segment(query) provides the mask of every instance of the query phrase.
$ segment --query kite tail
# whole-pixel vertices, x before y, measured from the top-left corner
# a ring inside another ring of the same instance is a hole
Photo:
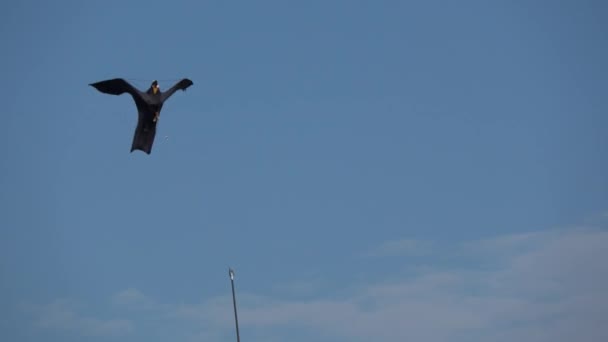
[[[155,137],[156,129],[155,127],[152,127],[147,130],[142,129],[144,128],[138,128],[135,133],[133,140],[131,151],[132,152],[136,150],[140,150],[150,155]]]

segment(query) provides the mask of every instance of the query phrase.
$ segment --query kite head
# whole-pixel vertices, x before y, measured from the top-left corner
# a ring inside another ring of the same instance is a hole
[[[158,81],[156,80],[153,81],[151,86],[154,94],[158,94],[156,93],[160,90],[158,85]]]

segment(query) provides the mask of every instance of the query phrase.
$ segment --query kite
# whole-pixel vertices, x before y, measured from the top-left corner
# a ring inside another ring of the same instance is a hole
[[[131,95],[134,100],[138,113],[138,119],[132,143],[131,152],[135,150],[140,150],[150,155],[156,134],[156,128],[159,118],[161,110],[165,102],[178,90],[184,91],[194,83],[190,80],[185,78],[176,83],[175,85],[164,92],[160,90],[157,80],[154,80],[149,88],[144,92],[139,90],[121,78],[117,78],[88,84],[102,93],[113,95],[120,95],[127,93]]]

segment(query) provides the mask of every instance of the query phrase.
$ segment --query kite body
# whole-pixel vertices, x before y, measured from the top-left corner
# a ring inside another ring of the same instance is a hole
[[[150,155],[156,134],[156,128],[163,105],[177,90],[185,90],[194,83],[187,78],[183,79],[170,88],[165,92],[161,92],[157,81],[153,81],[150,87],[145,91],[140,91],[123,79],[116,78],[89,84],[99,91],[106,94],[115,95],[130,94],[134,101],[138,112],[138,119],[132,142],[131,151],[140,150]]]

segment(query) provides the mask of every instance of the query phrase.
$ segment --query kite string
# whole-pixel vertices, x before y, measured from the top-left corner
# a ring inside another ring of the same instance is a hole
[[[130,78],[124,78],[127,80],[135,82],[151,82],[154,80],[152,79],[148,79]],[[176,82],[182,79],[180,78],[176,78],[178,79],[155,79],[159,82]]]

